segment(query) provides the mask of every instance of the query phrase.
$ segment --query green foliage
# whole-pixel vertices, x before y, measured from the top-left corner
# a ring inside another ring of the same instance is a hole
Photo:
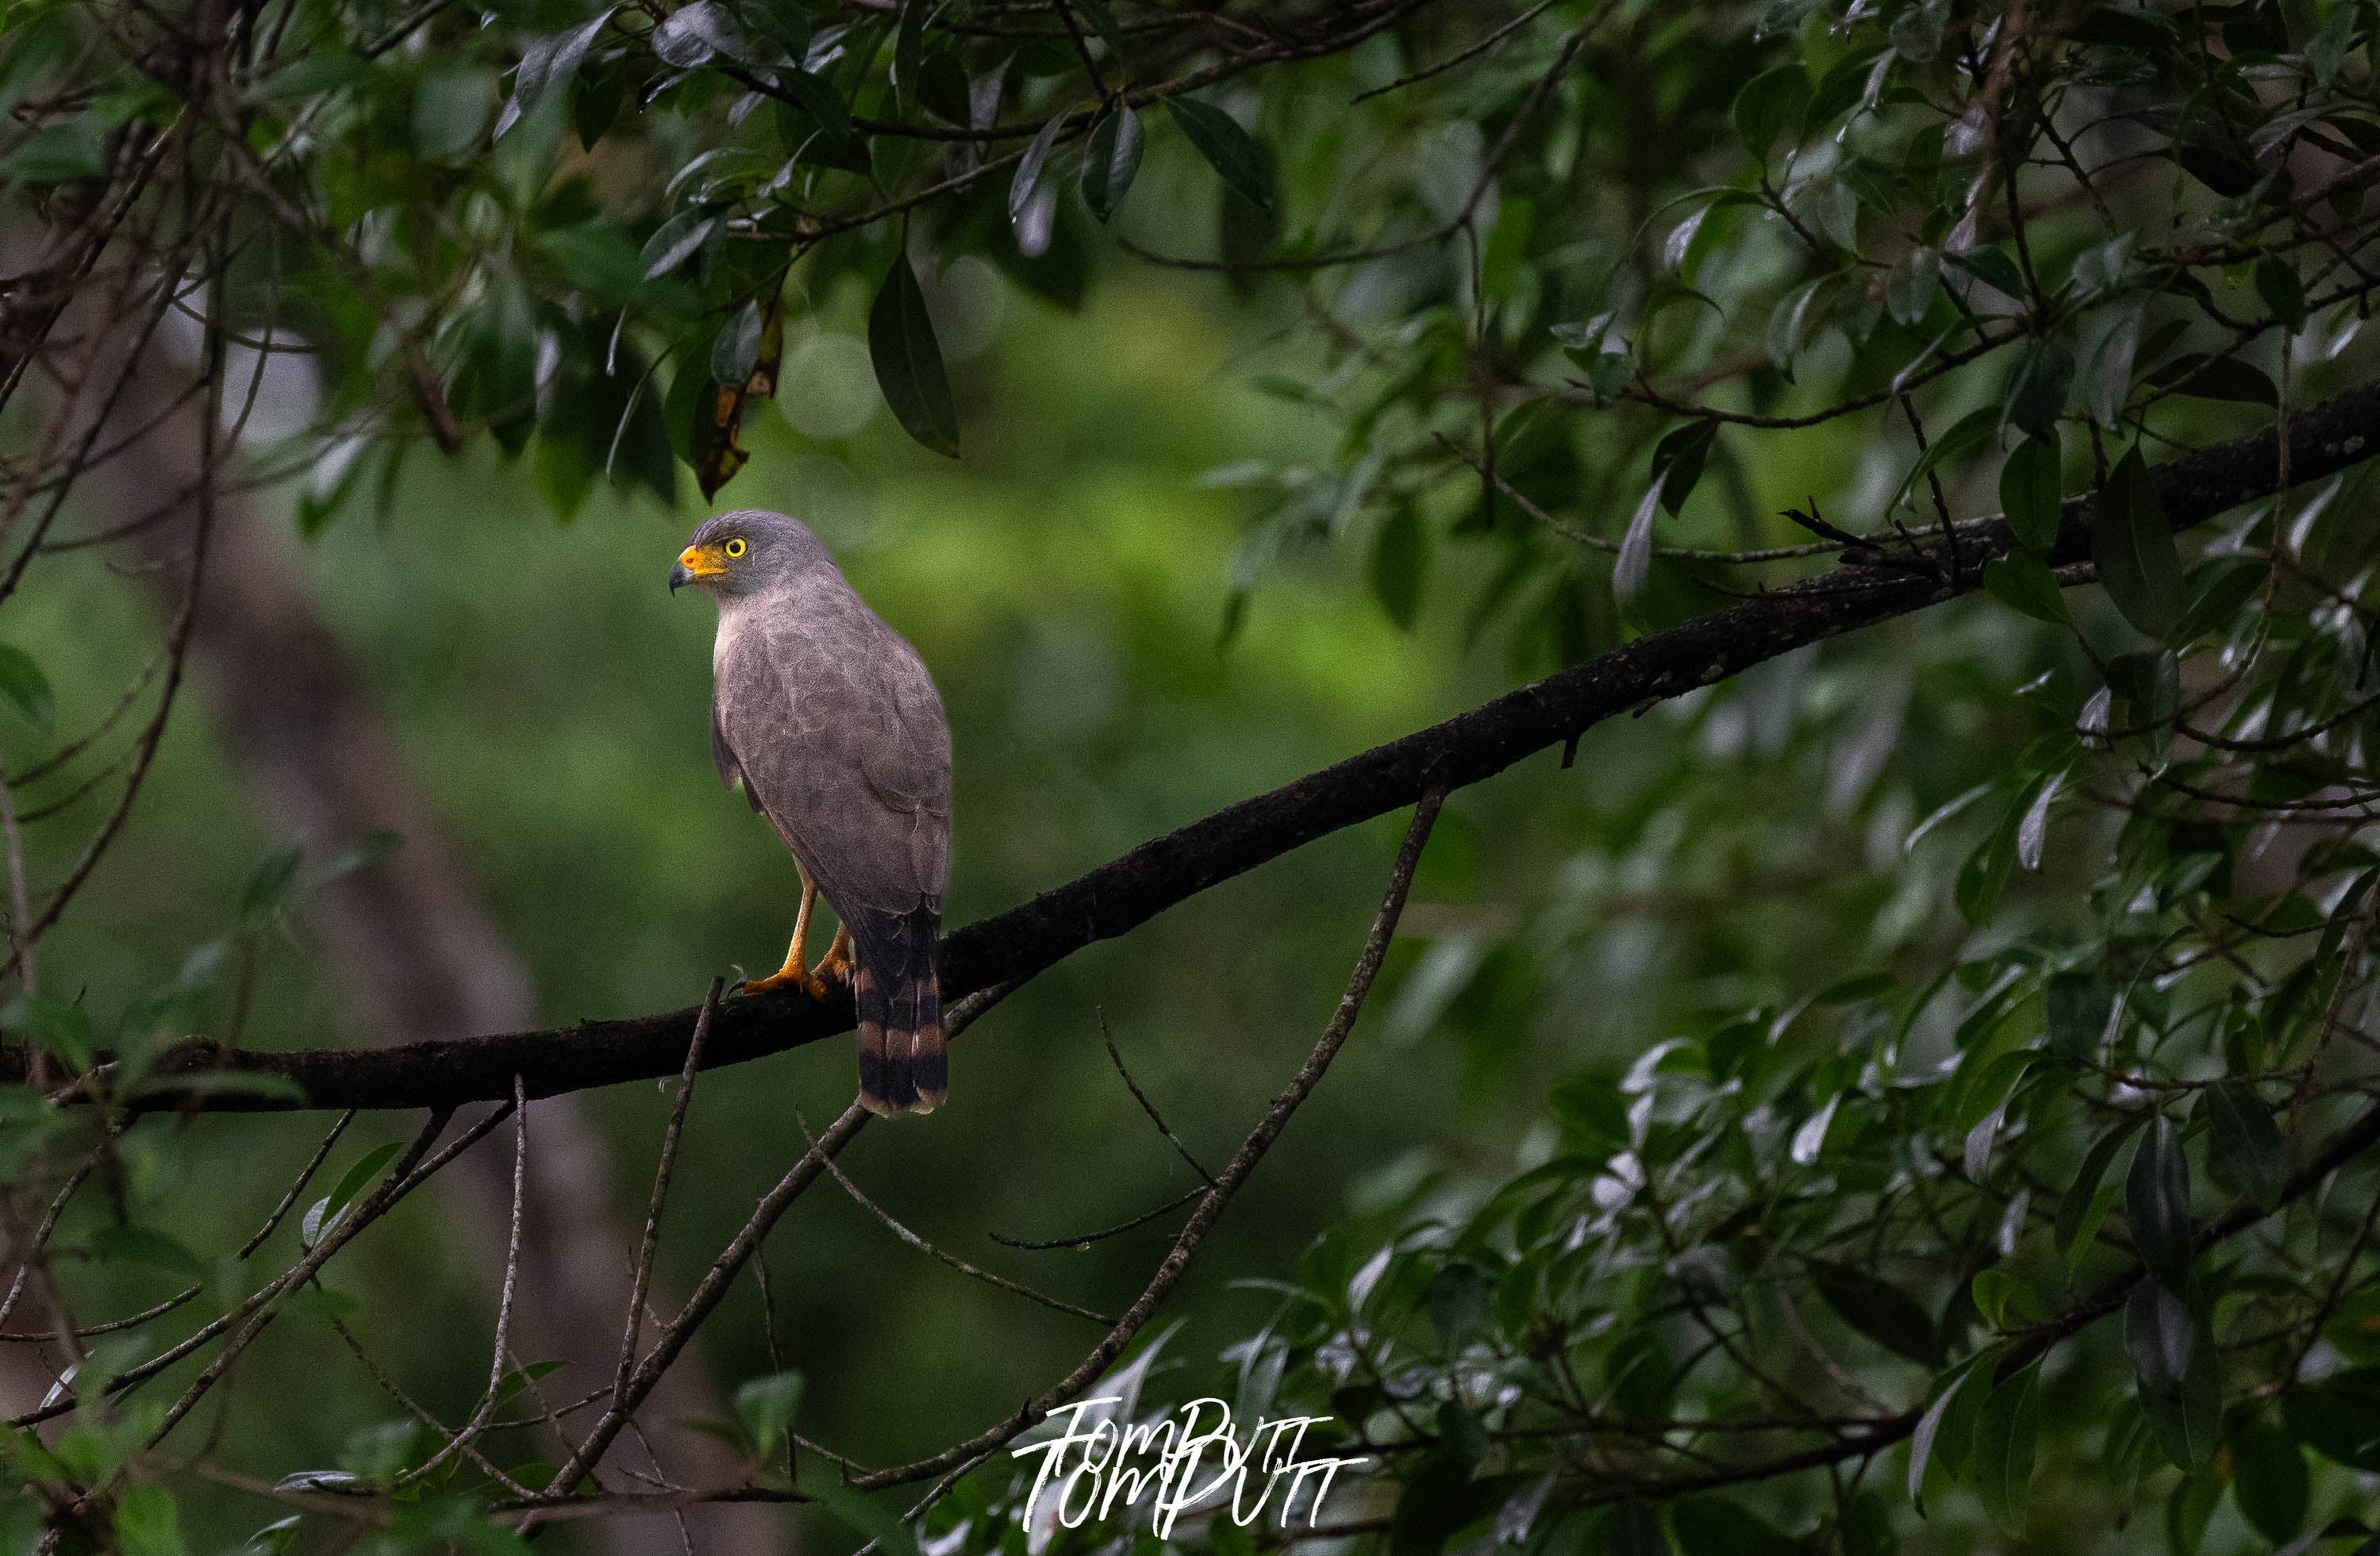
[[[2271,427],[2368,378],[2374,11],[2368,5],[1557,4],[1531,13],[1423,7],[1262,48],[1167,7],[693,3],[634,8],[508,0],[423,11],[285,0],[212,76],[166,70],[90,6],[18,6],[0,31],[0,171],[14,220],[71,225],[146,151],[195,137],[240,237],[219,300],[241,337],[302,339],[322,395],[292,456],[322,475],[297,504],[309,535],[397,476],[409,445],[507,463],[565,519],[601,492],[745,498],[751,411],[780,395],[789,343],[861,320],[878,391],[908,438],[975,476],[1015,439],[1015,383],[953,350],[944,280],[971,260],[1061,314],[1142,284],[1136,252],[1221,277],[1201,307],[1245,310],[1293,339],[1261,369],[1273,414],[1321,431],[1214,474],[1245,522],[1225,636],[1325,547],[1359,544],[1373,602],[1402,632],[1493,647],[1509,681],[1578,662],[1795,577],[1924,578],[1945,606],[1904,636],[1818,647],[1672,701],[1515,832],[1559,868],[1511,861],[1520,906],[1430,930],[1381,991],[1394,1039],[1450,1057],[1457,1101],[1494,1099],[1497,1124],[1334,1213],[1242,1332],[1213,1335],[1243,1410],[1334,1416],[1337,1445],[1378,1460],[1369,1515],[1396,1556],[1494,1542],[1536,1552],[1892,1549],[1919,1524],[2066,1541],[2041,1511],[2166,1505],[2168,1543],[2194,1550],[2222,1502],[2276,1545],[2329,1527],[2379,1455],[2368,1155],[2324,1156],[2371,1104],[2373,582],[2380,554],[2356,472],[2306,493],[2218,470],[2227,514],[2178,537],[2189,447]],[[18,998],[5,1030],[100,1105],[135,1094],[162,1040],[224,1005],[313,878],[285,850],[256,869],[212,954],[150,998]],[[155,1128],[101,1136],[30,1092],[0,1107],[0,1166],[48,1188],[70,1141],[104,1164],[118,1214],[61,1243],[126,1291],[165,1279],[221,1309],[222,1272],[163,1220]],[[14,1469],[44,1507],[82,1504],[126,1550],[181,1549],[176,1501],[148,1480],[146,1404],[106,1395],[130,1360],[93,1353],[55,1444],[18,1441]],[[387,1547],[514,1550],[477,1465],[443,1463],[411,1419],[366,1428],[292,1491],[388,1499]],[[944,1549],[1014,1550],[1018,1486],[995,1460],[931,1514]],[[771,1370],[714,1427],[773,1477],[804,1375]],[[49,649],[0,648],[0,701],[46,742],[58,725]],[[397,1157],[368,1146],[298,1221],[314,1248]],[[881,1507],[826,1485],[831,1513],[900,1550],[916,1538]],[[275,1311],[345,1325],[353,1301],[311,1283]],[[1250,1535],[1210,1518],[1188,1540],[1235,1556]],[[1103,403],[1082,443],[1120,435]]]

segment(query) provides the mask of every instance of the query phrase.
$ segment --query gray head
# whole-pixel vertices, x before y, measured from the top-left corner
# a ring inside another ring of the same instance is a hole
[[[770,592],[822,571],[832,575],[837,571],[831,554],[808,528],[788,515],[749,508],[714,516],[696,529],[668,577],[672,592],[688,582],[706,589],[724,605],[736,599]]]

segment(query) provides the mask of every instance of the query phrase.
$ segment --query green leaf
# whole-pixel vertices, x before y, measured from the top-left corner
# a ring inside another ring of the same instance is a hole
[[[155,1483],[139,1483],[126,1487],[115,1502],[114,1525],[119,1556],[184,1556],[188,1549],[180,1528],[177,1503],[168,1488]]]
[[[1092,31],[1106,45],[1111,60],[1120,59],[1123,52],[1123,37],[1107,0],[1066,0],[1089,26]]]
[[[2112,429],[2121,424],[2130,399],[2132,372],[2140,344],[2144,304],[2137,300],[2124,306],[2098,337],[2082,370],[2085,402],[2093,419],[2100,427]]]
[[[2130,624],[2150,638],[2164,639],[2180,623],[2185,600],[2184,577],[2173,534],[2149,471],[2136,445],[2119,461],[2097,494],[2092,526],[2093,553],[2109,598]]]
[[[2034,1473],[2039,1413],[2039,1368],[2035,1363],[1994,1387],[1977,1425],[1974,1483],[1988,1513],[2004,1531],[2015,1538],[2025,1533],[2030,1483]]]
[[[1381,525],[1373,553],[1371,574],[1374,594],[1391,621],[1402,630],[1411,630],[1416,619],[1422,597],[1428,553],[1428,532],[1415,507],[1410,504],[1399,504]]]
[[[919,103],[919,90],[923,70],[925,28],[933,9],[933,0],[906,0],[901,9],[896,34],[892,76],[900,113],[905,117],[914,115]]]
[[[1659,510],[1663,483],[1657,479],[1641,499],[1623,535],[1615,558],[1612,577],[1613,595],[1624,608],[1632,605],[1642,597],[1650,572],[1653,528]]]
[[[1012,224],[1023,223],[1032,204],[1044,166],[1057,140],[1065,128],[1072,111],[1062,108],[1050,117],[1029,143],[1019,161],[1008,195],[1008,211]]]
[[[2027,292],[2022,269],[2007,250],[1995,246],[1967,250],[1946,252],[1943,257],[1950,264],[1973,278],[2014,299],[2022,299]]]
[[[2209,1123],[2210,1163],[2268,1213],[2278,1206],[2286,1181],[2281,1137],[2266,1106],[2246,1085],[2225,1080],[2204,1090],[2198,1109]]]
[[[928,112],[953,126],[967,127],[972,115],[970,87],[963,63],[954,49],[940,49],[926,55],[920,67],[917,91],[918,103]]]
[[[358,1193],[399,1155],[403,1148],[400,1144],[392,1142],[374,1149],[354,1163],[322,1203],[322,1223],[326,1224],[356,1198]]]
[[[1130,106],[1120,104],[1091,131],[1080,172],[1079,187],[1087,205],[1101,223],[1108,221],[1131,187],[1142,158],[1143,136],[1138,116]]]
[[[813,126],[817,135],[840,146],[857,144],[847,103],[832,83],[809,70],[788,67],[776,72],[778,82]]]
[[[2229,627],[2238,613],[2261,591],[2271,572],[2268,565],[2251,556],[2232,555],[2211,559],[2188,575],[2188,602],[2169,639],[2180,647]]]
[[[493,73],[479,67],[434,69],[422,77],[416,90],[413,109],[414,147],[418,156],[430,163],[457,160],[477,149],[497,101],[497,85]]]
[[[1790,374],[1793,360],[1810,342],[1813,320],[1824,316],[1817,304],[1840,286],[1840,277],[1820,276],[1796,286],[1780,299],[1769,315],[1765,333],[1765,348],[1771,362]]]
[[[1169,109],[1186,138],[1228,186],[1258,206],[1269,211],[1273,203],[1269,161],[1255,140],[1229,114],[1217,107],[1184,96],[1166,100]]]
[[[749,382],[759,362],[764,322],[758,299],[751,299],[722,327],[713,342],[710,356],[710,370],[712,380],[720,385],[740,390]]]
[[[1888,315],[1899,323],[1913,326],[1921,322],[1930,309],[1938,285],[1941,256],[1937,249],[1918,245],[1903,252],[1888,272],[1885,286],[1885,303]]]
[[[2194,1282],[2181,1295],[2146,1280],[2135,1285],[2126,1306],[2125,1343],[2134,1369],[2142,1408],[2168,1457],[2179,1467],[2192,1470],[2211,1461],[2219,1431],[2222,1404],[2220,1365],[2207,1305]]]
[[[271,851],[251,873],[244,888],[237,913],[244,924],[261,924],[287,906],[291,888],[303,859],[303,848],[292,844]]]
[[[1736,1501],[1715,1494],[1683,1498],[1670,1504],[1671,1532],[1678,1549],[1687,1556],[1799,1556],[1803,1546],[1785,1536]]]
[[[1991,444],[2001,419],[1997,407],[1985,407],[1962,418],[1947,431],[1933,437],[1898,489],[1889,506],[1897,507],[1907,502],[1931,473],[1948,468]]]
[[[2034,551],[2015,550],[1986,564],[1983,577],[1984,589],[1996,600],[2022,614],[2057,626],[2071,626],[2060,586],[2051,567]]]
[[[2028,437],[2020,443],[2004,462],[1999,481],[1999,494],[2005,519],[2020,542],[2036,552],[2052,552],[2058,537],[2061,497],[2061,456],[2055,428],[2047,439]]]
[[[742,32],[734,16],[717,0],[695,0],[667,16],[650,33],[650,45],[662,62],[681,69],[697,69],[711,63],[715,56],[740,57],[745,48]]]
[[[1936,1381],[1933,1397],[1912,1434],[1907,1483],[1912,1504],[1922,1517],[1925,1513],[1924,1485],[1928,1467],[1938,1462],[1946,1477],[1955,1477],[1966,1457],[1969,1441],[1981,1408],[1976,1402],[1986,1396],[1990,1373],[1998,1352],[1988,1350],[1956,1366]]]
[[[2189,1169],[2178,1131],[2169,1119],[2160,1115],[2150,1124],[2127,1179],[2126,1212],[2133,1241],[2153,1278],[2168,1292],[2180,1294],[2188,1281],[2194,1252],[2189,1207],[2190,1190]]]
[[[2259,369],[2236,358],[2187,354],[2164,363],[2145,376],[2149,387],[2192,397],[2259,405],[2270,408],[2277,407],[2278,394],[2271,379]]]
[[[188,1249],[170,1236],[154,1230],[128,1223],[117,1223],[102,1228],[90,1240],[91,1256],[102,1262],[128,1264],[161,1271],[193,1284],[207,1280],[208,1268]]]
[[[1674,516],[1679,514],[1704,470],[1718,425],[1715,419],[1698,419],[1672,430],[1657,444],[1652,461],[1653,476],[1661,492],[1661,505]]]
[[[55,698],[52,686],[34,660],[27,652],[9,645],[0,644],[0,699],[43,735],[50,734],[55,725]]]
[[[2380,1367],[2366,1366],[2334,1375],[2283,1397],[2283,1420],[2294,1440],[2342,1465],[2380,1474]]]
[[[700,252],[721,229],[722,218],[705,208],[692,207],[661,225],[643,247],[639,257],[644,265],[643,279],[651,280],[675,270]]]
[[[1800,63],[1788,63],[1753,77],[1737,93],[1731,112],[1736,132],[1754,160],[1764,160],[1787,125],[1796,122],[1811,95],[1809,78]]]
[[[756,1446],[758,1456],[764,1460],[774,1457],[786,1440],[804,1391],[805,1378],[800,1372],[788,1370],[751,1380],[737,1388],[734,1402],[738,1419]]]
[[[876,1542],[882,1556],[920,1556],[915,1528],[897,1515],[842,1482],[831,1473],[820,1476],[814,1480],[805,1477],[800,1489],[820,1502],[829,1513],[867,1538]]]
[[[1425,1295],[1424,1307],[1443,1351],[1451,1355],[1471,1340],[1489,1332],[1491,1323],[1489,1279],[1476,1265],[1455,1259],[1442,1266],[1432,1279]]]
[[[2054,1231],[2056,1249],[2070,1262],[2079,1261],[2079,1250],[2087,1250],[2098,1226],[2118,1190],[2112,1181],[2102,1186],[2113,1161],[2143,1121],[2136,1116],[2119,1124],[2095,1142],[2071,1183],[2060,1196]]]
[[[2295,267],[2277,255],[2268,254],[2258,262],[2253,275],[2258,293],[2277,320],[2292,334],[2302,334],[2307,324],[2307,305],[2301,282]]]
[[[54,184],[103,175],[106,169],[105,145],[100,126],[92,115],[85,115],[63,123],[45,126],[28,136],[0,162],[0,178],[33,184]]]
[[[36,1043],[78,1072],[89,1069],[96,1054],[97,1039],[91,1015],[82,1004],[44,993],[13,999],[0,1015],[0,1025],[11,1033]]]
[[[2075,371],[2074,356],[2068,346],[2055,338],[2041,338],[2030,345],[2011,375],[2006,395],[2006,421],[2041,443],[2054,443]]]
[[[1901,1291],[1864,1270],[1840,1264],[1813,1260],[1808,1269],[1821,1298],[1852,1328],[1896,1355],[1929,1367],[1939,1364],[1940,1339],[1925,1309]]]
[[[2277,1546],[2293,1541],[2304,1526],[2309,1508],[2311,1486],[2307,1465],[2297,1442],[2262,1416],[2248,1416],[2241,1420],[2229,1438],[2233,1496],[2243,1517],[2259,1533]]]
[[[887,403],[905,430],[928,449],[955,458],[959,453],[959,431],[954,402],[921,289],[907,257],[896,254],[868,314],[868,343],[875,373]]]

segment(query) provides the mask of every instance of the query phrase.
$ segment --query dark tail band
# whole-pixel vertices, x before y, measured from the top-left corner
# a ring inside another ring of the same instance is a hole
[[[852,982],[861,1040],[860,1101],[868,1111],[884,1115],[931,1112],[947,1096],[947,1065],[938,978],[938,914],[922,907],[907,915],[862,912],[852,925],[858,960]]]

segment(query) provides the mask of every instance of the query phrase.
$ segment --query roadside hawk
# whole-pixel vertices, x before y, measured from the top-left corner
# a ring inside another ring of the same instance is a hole
[[[710,592],[720,609],[713,657],[712,751],[722,784],[742,788],[795,857],[803,885],[790,946],[779,972],[744,985],[747,994],[792,983],[822,998],[827,976],[850,977],[861,1039],[860,1101],[874,1113],[929,1112],[946,1098],[947,1070],[938,976],[939,924],[947,884],[952,792],[950,737],[940,695],[917,651],[862,602],[820,541],[799,520],[762,509],[716,515],[697,529],[669,575],[672,590],[690,582]],[[833,943],[815,971],[806,966],[805,943],[814,903],[821,893],[842,921]]]

